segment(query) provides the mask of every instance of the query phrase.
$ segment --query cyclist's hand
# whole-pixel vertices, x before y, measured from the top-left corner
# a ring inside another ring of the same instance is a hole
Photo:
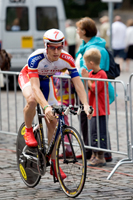
[[[93,115],[94,111],[93,109],[93,111],[89,113],[90,109],[90,106],[88,105],[84,105],[84,110],[87,115],[88,119],[91,119]]]
[[[49,124],[50,122],[50,121],[55,119],[55,116],[53,115],[52,108],[53,107],[49,106],[45,109],[45,117],[47,120]]]

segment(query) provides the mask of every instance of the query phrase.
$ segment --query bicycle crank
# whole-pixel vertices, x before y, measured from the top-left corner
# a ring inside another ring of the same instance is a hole
[[[42,177],[46,172],[46,159],[44,155],[41,151],[38,150],[38,154],[37,167],[39,173]]]

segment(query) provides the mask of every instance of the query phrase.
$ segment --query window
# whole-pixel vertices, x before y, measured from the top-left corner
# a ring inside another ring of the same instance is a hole
[[[37,7],[36,10],[37,27],[37,30],[47,30],[52,28],[56,28],[59,29],[58,22],[57,11],[56,7]]]
[[[6,11],[6,25],[5,29],[8,31],[27,31],[29,29],[28,16],[28,8],[26,7],[8,7]]]

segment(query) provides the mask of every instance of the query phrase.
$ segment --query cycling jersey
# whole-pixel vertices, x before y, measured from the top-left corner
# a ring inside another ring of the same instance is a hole
[[[65,51],[63,50],[62,49],[61,54],[58,60],[53,62],[49,61],[47,57],[46,50],[47,49],[38,49],[29,56],[28,60],[28,64],[24,66],[24,67],[21,71],[18,80],[20,87],[23,90],[26,86],[30,85],[29,79],[33,77],[38,77],[40,80],[40,87],[46,99],[49,103],[51,105],[55,103],[57,104],[57,101],[55,92],[54,88],[53,79],[51,76],[52,76],[57,72],[63,71],[67,69],[68,69],[69,73],[72,79],[73,78],[79,76],[77,69],[76,69],[73,57]]]

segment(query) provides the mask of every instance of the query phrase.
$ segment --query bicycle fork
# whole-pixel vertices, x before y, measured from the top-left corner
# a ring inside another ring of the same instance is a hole
[[[64,159],[63,163],[69,164],[67,163],[73,163],[77,162],[77,158],[76,158],[72,143],[69,133],[70,132],[66,133],[66,134],[68,138],[69,143],[65,142],[64,144],[64,138],[63,131],[62,130],[68,126],[65,124],[63,124],[61,125],[65,127],[61,128],[61,133],[62,141],[63,155]],[[68,145],[70,145],[73,157],[73,160],[69,160],[68,162],[68,159],[66,157],[65,148],[65,144]]]

